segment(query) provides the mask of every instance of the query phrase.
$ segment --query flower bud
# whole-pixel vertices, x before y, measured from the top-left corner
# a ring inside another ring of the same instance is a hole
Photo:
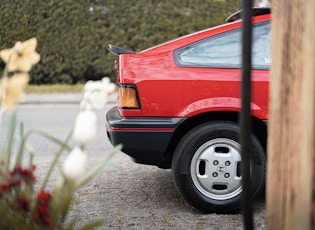
[[[63,165],[62,168],[63,173],[68,180],[75,181],[79,179],[85,174],[85,170],[87,162],[87,157],[86,153],[79,148],[80,147],[75,147],[69,154],[65,160]]]
[[[91,142],[94,138],[96,134],[97,130],[97,118],[96,113],[90,110],[85,110],[80,112],[79,112],[75,120],[74,128],[73,133],[73,137],[75,141],[79,146],[83,146]]]

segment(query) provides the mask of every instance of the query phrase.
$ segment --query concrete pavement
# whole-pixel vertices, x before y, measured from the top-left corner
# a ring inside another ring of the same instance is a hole
[[[20,104],[57,104],[55,103],[62,104],[79,104],[80,101],[82,97],[82,93],[42,93],[44,94],[38,93],[31,93],[25,95],[24,101],[20,102]],[[117,97],[116,93],[115,95],[110,96],[108,103],[116,103]]]
[[[56,103],[73,104],[77,104],[81,100],[82,94],[80,93],[50,93],[44,94],[32,93],[30,94],[26,94],[24,100],[20,103],[23,104],[43,104],[52,103],[52,104]]]

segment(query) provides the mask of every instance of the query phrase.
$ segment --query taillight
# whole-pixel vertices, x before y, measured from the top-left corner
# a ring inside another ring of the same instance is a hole
[[[122,108],[130,108],[139,109],[140,107],[138,101],[136,87],[133,85],[120,85],[119,90],[119,106]]]

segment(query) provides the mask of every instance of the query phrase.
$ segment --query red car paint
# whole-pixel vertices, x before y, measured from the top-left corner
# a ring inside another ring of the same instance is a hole
[[[136,115],[141,116],[177,116],[190,117],[201,113],[215,111],[240,111],[240,89],[241,69],[235,69],[196,68],[192,67],[180,67],[175,64],[173,56],[173,51],[188,44],[212,35],[216,35],[241,26],[241,21],[231,23],[213,28],[169,42],[135,54],[125,54],[119,56],[119,70],[117,76],[117,83],[126,84],[136,84],[141,102],[141,111],[137,111]],[[253,86],[252,111],[254,116],[262,120],[268,120],[268,92],[269,70],[253,70],[252,75]],[[270,14],[254,18],[254,23],[267,20],[270,20]],[[119,110],[123,116],[135,116],[134,112],[127,110]]]

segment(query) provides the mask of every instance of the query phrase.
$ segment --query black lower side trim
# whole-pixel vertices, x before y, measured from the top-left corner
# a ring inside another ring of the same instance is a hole
[[[110,141],[114,146],[118,144],[123,144],[122,152],[132,157],[135,162],[150,165],[155,165],[162,168],[165,164],[164,160],[165,152],[176,129],[186,118],[176,118],[152,117],[148,118],[144,117],[138,118],[129,118],[121,117],[117,107],[114,107],[108,111],[106,116],[107,122],[107,134]]]

